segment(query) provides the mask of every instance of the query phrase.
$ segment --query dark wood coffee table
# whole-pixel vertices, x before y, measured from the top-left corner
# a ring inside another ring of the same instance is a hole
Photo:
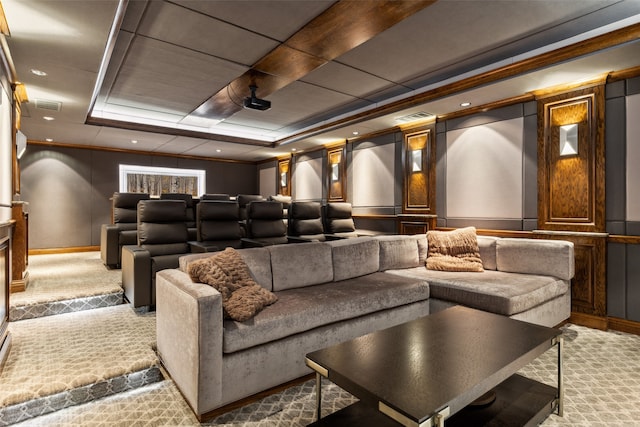
[[[563,410],[562,356],[562,332],[558,329],[543,327],[460,306],[456,306],[398,326],[372,333],[307,355],[306,364],[316,372],[317,388],[318,421],[311,426],[339,425],[360,426],[434,426],[448,426],[489,425],[514,426],[537,425],[555,410],[561,417]],[[555,345],[558,352],[558,387],[548,386],[515,373]],[[356,397],[361,401],[321,419],[321,382],[323,376]],[[496,401],[484,407],[470,407],[471,403],[491,390],[496,392]]]

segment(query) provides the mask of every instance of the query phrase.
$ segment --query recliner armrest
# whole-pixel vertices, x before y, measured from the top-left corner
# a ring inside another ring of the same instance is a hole
[[[101,253],[101,259],[104,264],[109,267],[117,267],[119,264],[120,253],[119,255],[119,235],[121,228],[116,224],[103,224],[101,228],[101,237],[100,241]]]
[[[122,284],[125,295],[134,308],[140,307],[151,306],[152,302],[152,292],[151,288],[152,284],[151,271],[151,256],[149,251],[138,246],[122,246]]]
[[[219,245],[206,243],[207,242],[193,241],[189,241],[188,244],[189,244],[191,253],[196,253],[215,252],[219,251],[223,249]]]

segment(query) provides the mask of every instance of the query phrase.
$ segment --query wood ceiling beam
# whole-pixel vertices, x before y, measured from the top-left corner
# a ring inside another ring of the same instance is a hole
[[[435,2],[435,0],[385,0],[365,1],[343,0],[335,3],[258,61],[249,70],[212,96],[189,114],[193,116],[222,120],[241,110],[244,97],[248,95],[249,84],[257,86],[256,97],[265,97],[298,80],[321,66],[356,47],[403,20]]]

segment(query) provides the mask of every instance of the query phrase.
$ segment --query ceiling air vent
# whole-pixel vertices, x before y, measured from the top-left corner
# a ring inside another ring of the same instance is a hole
[[[412,114],[400,117],[395,118],[394,120],[398,123],[403,124],[412,122],[425,120],[429,118],[433,117],[433,114],[427,112],[421,111]]]
[[[60,102],[47,100],[37,99],[36,98],[35,103],[36,108],[51,111],[60,111],[61,109],[62,103]]]

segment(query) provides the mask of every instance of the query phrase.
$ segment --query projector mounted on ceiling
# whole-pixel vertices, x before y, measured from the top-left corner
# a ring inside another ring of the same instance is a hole
[[[251,85],[249,87],[251,91],[251,96],[244,99],[244,108],[251,109],[259,110],[263,111],[271,108],[271,102],[269,101],[257,98],[256,95],[257,86]]]

